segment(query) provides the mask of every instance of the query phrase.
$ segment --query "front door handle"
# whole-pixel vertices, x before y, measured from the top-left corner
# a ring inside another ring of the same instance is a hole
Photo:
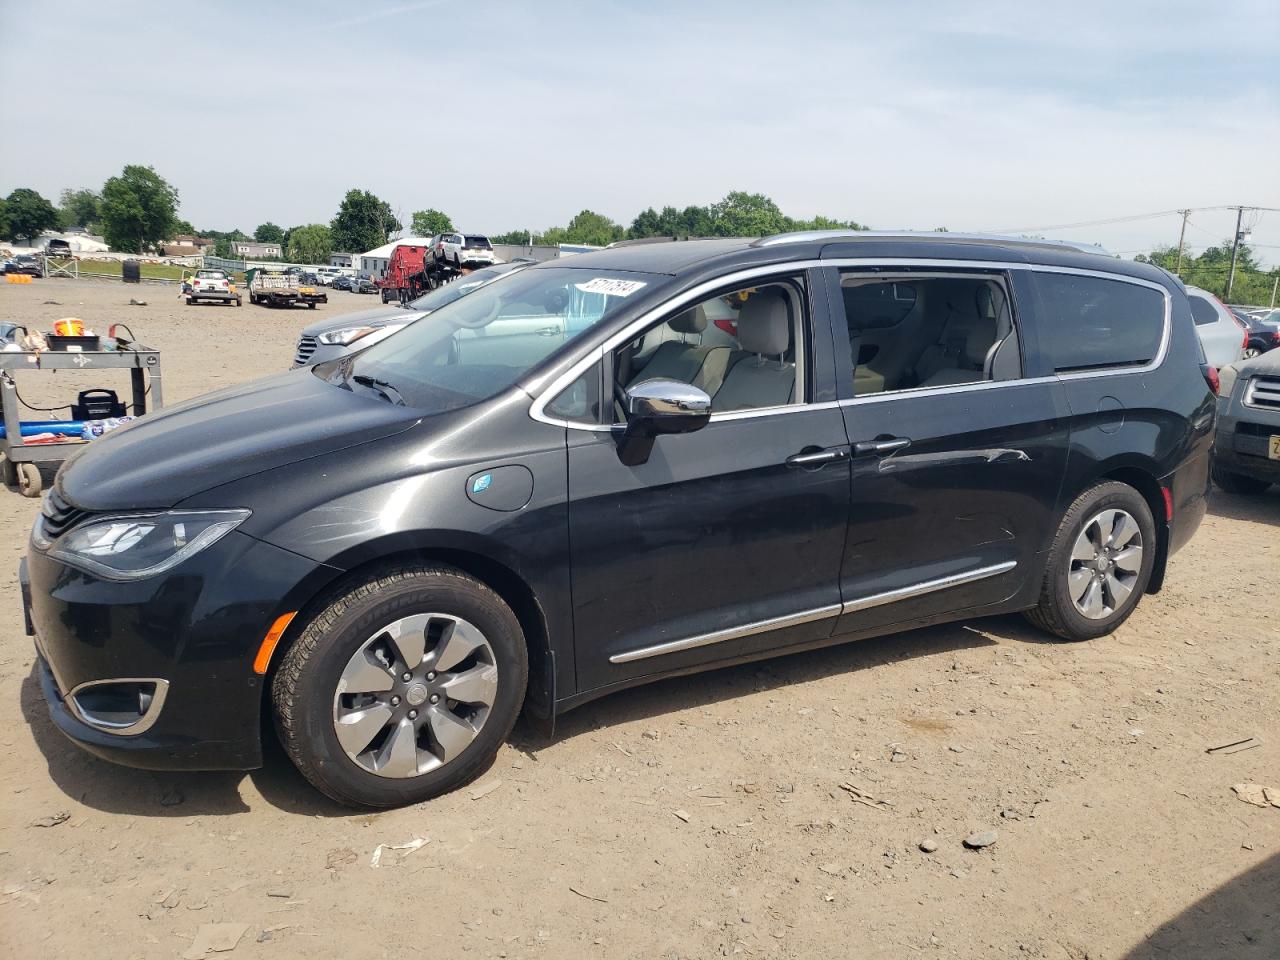
[[[847,459],[849,454],[847,448],[841,447],[833,447],[824,449],[808,448],[787,458],[785,462],[788,467],[815,467]]]
[[[909,438],[893,438],[889,439],[879,439],[871,441],[864,441],[855,443],[853,448],[855,455],[871,455],[883,457],[908,447],[911,442]]]

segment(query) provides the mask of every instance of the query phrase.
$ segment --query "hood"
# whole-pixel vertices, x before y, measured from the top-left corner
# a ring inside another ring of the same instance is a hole
[[[1274,348],[1251,359],[1242,359],[1230,365],[1237,371],[1238,377],[1242,379],[1246,377],[1258,375],[1267,376],[1280,376],[1280,348]]]
[[[225,390],[147,415],[90,443],[60,470],[56,482],[61,493],[76,505],[92,511],[170,507],[199,492],[241,478],[402,432],[420,420],[422,414],[390,403],[370,392],[353,392],[320,379],[307,367]]]
[[[301,332],[303,336],[314,336],[331,331],[354,326],[382,326],[388,323],[407,323],[426,314],[421,311],[406,311],[402,307],[386,305],[378,308],[346,314],[320,320],[305,327]]]

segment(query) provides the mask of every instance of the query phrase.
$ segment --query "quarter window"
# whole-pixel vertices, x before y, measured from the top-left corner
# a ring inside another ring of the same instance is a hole
[[[1216,323],[1218,319],[1218,315],[1212,304],[1206,298],[1190,293],[1188,297],[1195,325],[1208,325]]]
[[[1016,379],[1021,376],[1020,348],[1007,289],[1001,277],[977,275],[917,276],[894,278],[849,271],[841,274],[841,290],[849,336],[855,396],[921,388],[934,388],[987,381]]]
[[[1064,372],[1113,367],[1140,366],[1151,362],[1158,353],[1163,332],[1165,303],[1164,296],[1152,288],[1124,281],[1072,274],[1041,273],[1035,275],[1043,312],[1043,322],[1038,326],[1041,346],[1055,371]]]
[[[784,406],[803,401],[805,377],[804,324],[804,295],[799,278],[734,289],[685,308],[659,322],[630,343],[612,353],[614,382],[625,388],[648,379],[662,378],[683,381],[704,390],[712,399],[712,412],[716,413]]]

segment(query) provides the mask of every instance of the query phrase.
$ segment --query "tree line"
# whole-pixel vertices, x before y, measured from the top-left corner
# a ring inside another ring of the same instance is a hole
[[[270,221],[258,225],[251,235],[238,230],[197,229],[177,216],[179,192],[150,166],[126,165],[119,175],[106,179],[101,189],[64,189],[56,205],[31,188],[17,188],[0,200],[0,236],[34,241],[42,232],[80,227],[101,235],[114,251],[141,253],[183,234],[212,238],[217,255],[230,258],[232,242],[253,240],[280,244],[284,260],[299,263],[325,263],[334,251],[361,253],[384,245],[406,228],[389,203],[365,189],[349,189],[331,221],[284,228]],[[520,245],[581,244],[601,247],[620,240],[656,237],[747,237],[810,229],[869,229],[856,221],[819,216],[809,219],[790,218],[765,194],[732,191],[718,202],[703,206],[646,208],[625,226],[589,209],[582,210],[565,225],[539,230],[524,228],[489,235],[491,242]],[[1231,254],[1229,239],[1194,256],[1178,254],[1177,246],[1163,246],[1134,258],[1175,272],[1186,282],[1225,297]],[[1264,270],[1249,245],[1240,245],[1230,300],[1239,303],[1268,304],[1280,267]],[[431,208],[412,212],[407,229],[411,236],[429,237],[457,229],[448,214]]]

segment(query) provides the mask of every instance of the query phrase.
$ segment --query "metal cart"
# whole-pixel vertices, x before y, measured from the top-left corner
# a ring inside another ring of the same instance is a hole
[[[115,351],[86,351],[0,352],[0,410],[5,428],[5,436],[0,439],[0,451],[3,455],[3,480],[9,486],[16,484],[25,497],[39,497],[42,486],[38,463],[60,463],[86,442],[82,440],[36,444],[24,443],[21,433],[21,416],[15,374],[22,371],[129,369],[131,379],[132,397],[128,408],[133,417],[147,413],[150,398],[150,409],[159,409],[163,405],[159,351],[136,343]]]

